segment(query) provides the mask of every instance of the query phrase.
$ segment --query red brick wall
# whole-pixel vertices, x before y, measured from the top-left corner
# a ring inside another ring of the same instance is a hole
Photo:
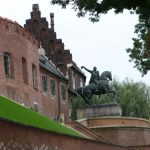
[[[69,82],[65,82],[58,77],[43,70],[40,70],[39,65],[38,43],[35,39],[33,35],[32,35],[22,27],[16,23],[9,20],[8,20],[1,18],[0,21],[0,76],[0,94],[8,97],[18,102],[23,104],[28,107],[34,109],[34,103],[38,103],[38,111],[41,112],[49,117],[53,119],[55,119],[61,115],[59,114],[64,114],[65,118],[67,121],[69,117],[68,112],[68,99],[67,90],[66,92],[67,98],[66,96],[66,101],[60,101],[60,104],[59,102],[60,98],[59,87],[60,83],[64,83],[66,86],[66,90]],[[4,52],[7,52],[11,54],[12,61],[13,67],[13,77],[11,76],[6,76],[4,66],[4,57],[3,59]],[[48,91],[47,95],[46,95],[42,93],[41,80],[41,75],[42,73],[48,76]],[[50,95],[50,83],[49,79],[53,77],[56,81],[56,97],[54,98],[53,99]],[[37,73],[37,77],[38,87],[36,90],[33,86],[32,71],[32,67],[33,63],[35,65]],[[23,77],[23,73],[26,73],[23,70],[22,60],[22,58],[25,58],[27,68],[28,84],[24,83]]]
[[[41,75],[41,76],[43,75],[47,76],[48,82],[48,86],[47,93],[42,93],[42,105],[44,109],[44,114],[53,119],[59,119],[57,118],[61,116],[60,115],[62,112],[65,116],[65,120],[68,120],[69,119],[68,108],[68,97],[67,95],[66,101],[62,101],[60,98],[59,87],[62,82],[66,87],[67,89],[68,83],[69,82],[64,82],[62,81],[58,78],[52,74],[51,74],[48,72],[42,69],[40,69]],[[55,97],[52,97],[50,94],[50,79],[51,79],[55,80],[56,86],[56,93]]]
[[[42,17],[41,14],[38,4],[33,4],[32,9],[31,15],[31,19],[27,19],[25,25],[24,23],[24,28],[28,30],[34,34],[38,40],[38,43],[41,43],[43,48],[45,49],[46,55],[48,58],[49,59],[54,62],[54,63],[61,71],[65,75],[67,75],[68,71],[67,64],[69,63],[73,63],[72,55],[70,51],[70,50],[64,48],[64,44],[62,40],[63,39],[57,39],[56,33],[54,29],[54,19],[50,18],[51,22],[51,26],[49,29],[48,22],[45,17]],[[71,104],[72,97],[73,98],[75,98],[77,93],[72,94],[73,91],[75,90],[71,91],[72,89],[68,88],[71,92],[69,94],[69,100]],[[73,80],[69,79],[69,84],[72,84],[72,81]],[[85,77],[80,76],[82,77],[84,82],[85,78]],[[51,14],[49,15],[54,17],[54,14]],[[36,27],[35,23],[36,21],[37,25]],[[35,9],[36,7],[36,11]],[[44,34],[41,34],[42,33]]]
[[[4,150],[5,149],[17,150],[18,149],[31,150],[35,149],[40,150],[38,149],[47,150],[94,150],[125,150],[127,149],[122,147],[111,145],[95,142],[91,140],[79,138],[77,138],[69,136],[57,134],[49,132],[47,132],[33,128],[31,128],[12,123],[0,120],[0,149]]]
[[[117,144],[129,146],[135,146],[146,145],[150,145],[150,122],[147,120],[138,118],[126,117],[104,117],[105,118],[86,119],[79,120],[80,123],[85,126],[88,127],[93,130],[98,134],[108,141],[112,143]]]
[[[17,102],[22,103],[28,107],[30,108],[33,107],[33,103],[34,101],[40,105],[41,107],[41,91],[40,93],[41,86],[40,81],[39,62],[39,58],[38,51],[37,53],[38,47],[37,42],[34,37],[23,28],[19,25],[18,24],[8,20],[0,18],[0,67],[0,94],[4,95],[16,100]],[[12,57],[13,65],[14,75],[12,78],[5,75],[3,53],[7,52],[11,53]],[[23,82],[22,65],[22,57],[24,57],[27,61],[28,85]],[[32,64],[35,64],[37,72],[37,75],[38,89],[34,89],[33,87],[32,74]],[[41,112],[43,108],[40,108]],[[8,91],[8,89],[10,94],[9,96]]]
[[[114,144],[117,144],[127,146],[135,146],[146,145],[150,145],[150,128],[145,127],[130,127],[126,126],[122,127],[121,126],[111,127],[107,126],[109,127],[102,127],[92,128],[94,131],[104,138],[110,142]]]
[[[110,126],[114,125],[121,126],[141,126],[148,127],[150,126],[150,122],[147,120],[139,118],[127,117],[105,117],[107,118],[103,117],[105,118],[97,118],[81,120],[81,124],[83,121],[83,125],[85,120],[86,121],[88,126],[88,127],[101,126],[106,126],[110,125]]]

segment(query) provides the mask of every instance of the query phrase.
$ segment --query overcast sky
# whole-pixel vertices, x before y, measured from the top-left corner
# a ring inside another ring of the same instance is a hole
[[[129,62],[129,57],[126,52],[126,48],[132,48],[133,45],[132,40],[133,37],[137,35],[134,34],[134,27],[138,22],[138,17],[135,15],[130,15],[128,11],[126,11],[122,14],[116,15],[111,10],[107,15],[102,15],[100,21],[97,23],[91,23],[88,19],[88,17],[82,18],[78,18],[75,11],[69,8],[62,10],[60,6],[54,6],[50,5],[50,0],[24,0],[26,1],[16,0],[11,1],[9,0],[4,0],[6,1],[1,0],[0,11],[0,16],[16,21],[23,26],[26,19],[30,19],[30,13],[32,10],[32,4],[39,4],[40,11],[42,17],[46,17],[48,22],[50,23],[49,15],[52,11],[55,16],[55,30],[57,34],[57,38],[62,40],[65,45],[65,49],[70,49],[73,56],[73,59],[77,64],[80,68],[83,65],[91,70],[95,65],[101,74],[104,70],[108,70],[112,72],[113,77],[117,78],[119,81],[123,81],[126,78],[133,79],[136,83],[136,81],[140,81],[144,82],[150,86],[150,73],[143,77],[141,77],[141,73],[135,68],[133,68],[134,64]],[[87,82],[89,79],[89,73],[84,71],[87,78]]]

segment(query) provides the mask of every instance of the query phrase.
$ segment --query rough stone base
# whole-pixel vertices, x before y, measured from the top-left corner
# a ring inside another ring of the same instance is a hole
[[[108,103],[104,104],[91,106],[81,107],[77,109],[77,117],[78,119],[89,118],[101,117],[114,116],[122,116],[122,110],[119,104],[115,103]]]

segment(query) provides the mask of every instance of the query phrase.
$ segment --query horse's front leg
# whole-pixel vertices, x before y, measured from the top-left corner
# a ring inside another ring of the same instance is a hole
[[[116,92],[115,91],[111,91],[111,93],[113,93],[112,99],[113,97],[113,100],[116,94]]]
[[[88,100],[85,94],[84,93],[84,89],[82,87],[81,93],[82,97],[85,101],[88,105]]]
[[[109,97],[111,100],[112,101],[114,101],[113,97],[114,99],[114,97],[109,94],[111,93],[105,86],[104,90],[105,88],[106,93]]]

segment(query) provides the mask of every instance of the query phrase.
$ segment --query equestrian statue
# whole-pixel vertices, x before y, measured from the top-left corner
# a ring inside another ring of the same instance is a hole
[[[102,94],[107,94],[112,101],[114,101],[114,99],[116,92],[113,90],[112,89],[109,85],[109,81],[112,81],[112,76],[110,71],[105,71],[100,75],[99,76],[99,72],[96,67],[93,67],[93,70],[90,70],[83,66],[80,67],[83,69],[84,69],[90,73],[91,73],[91,77],[89,83],[89,85],[87,85],[78,89],[77,88],[77,93],[84,99],[86,103],[90,105],[92,104],[91,99],[93,95],[98,95],[100,96]]]

